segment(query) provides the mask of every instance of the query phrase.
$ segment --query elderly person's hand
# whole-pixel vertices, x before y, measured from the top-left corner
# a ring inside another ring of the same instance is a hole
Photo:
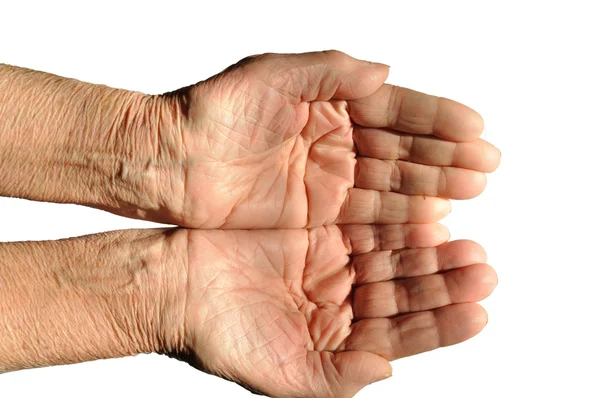
[[[59,241],[0,244],[0,372],[156,351],[179,357],[204,370],[234,380],[254,390],[278,396],[352,396],[363,386],[391,375],[390,360],[463,341],[478,333],[487,321],[485,310],[473,303],[488,296],[497,280],[480,245],[467,241],[448,242],[448,230],[435,223],[450,211],[449,199],[473,198],[485,188],[485,173],[498,167],[500,152],[479,137],[484,125],[478,113],[455,102],[384,84],[388,71],[387,66],[357,60],[337,51],[293,55],[269,54],[247,58],[207,81],[164,95],[148,95],[109,88],[7,66],[0,66],[0,195],[87,205],[130,217],[181,225],[195,229],[124,231]]]
[[[388,361],[460,342],[477,334],[487,324],[486,312],[474,302],[485,298],[496,286],[496,274],[486,263],[485,251],[473,241],[446,242],[449,232],[439,224],[418,225],[318,227],[313,229],[252,231],[156,230],[122,231],[58,241],[0,244],[0,372],[5,371],[137,354],[144,352],[161,352],[184,359],[205,371],[233,380],[247,387],[276,397],[349,397],[368,384],[392,375]]]
[[[419,226],[402,225],[374,226],[319,227],[311,230],[263,231],[188,231],[188,281],[182,346],[191,354],[185,357],[202,369],[272,396],[283,397],[351,397],[364,386],[390,376],[392,371],[388,361],[461,342],[477,334],[487,323],[487,313],[475,303],[491,293],[497,282],[495,271],[487,265],[485,251],[473,241],[458,241],[442,244],[449,236],[441,225]]]
[[[122,215],[195,228],[300,228],[339,224],[368,224],[421,223],[438,221],[451,210],[446,198],[467,199],[477,195],[485,188],[485,172],[493,171],[499,163],[500,151],[479,137],[484,123],[476,112],[456,102],[385,84],[389,69],[383,65],[360,61],[336,51],[292,55],[268,54],[247,58],[211,79],[166,95],[153,96],[96,86],[50,75],[0,66],[0,174],[0,194],[40,200],[86,204]]]

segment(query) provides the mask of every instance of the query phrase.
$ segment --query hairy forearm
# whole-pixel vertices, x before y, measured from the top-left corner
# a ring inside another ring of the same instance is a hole
[[[0,372],[36,367],[124,356],[147,352],[176,352],[181,350],[183,327],[183,312],[187,271],[185,249],[187,232],[183,230],[128,230],[57,241],[6,243],[0,245]]]
[[[177,140],[177,134],[163,134],[177,127],[179,116],[169,97],[153,96],[86,83],[49,74],[0,64],[0,195],[47,201],[83,204],[104,209],[128,216],[143,217],[145,213],[159,212],[167,200],[160,195],[159,184],[173,184],[161,171],[166,163],[174,162],[181,145]]]

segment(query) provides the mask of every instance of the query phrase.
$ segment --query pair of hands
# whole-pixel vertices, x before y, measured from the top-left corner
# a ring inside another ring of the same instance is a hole
[[[383,65],[356,60],[338,51],[293,55],[264,55],[247,58],[207,81],[157,98],[157,116],[174,121],[172,129],[162,129],[157,137],[155,205],[145,209],[123,207],[109,210],[119,214],[194,228],[186,232],[188,277],[181,353],[197,367],[275,396],[353,396],[362,386],[391,376],[390,360],[460,342],[477,334],[487,322],[486,312],[474,302],[484,299],[495,287],[496,277],[481,246],[469,241],[448,242],[448,230],[436,223],[450,212],[449,199],[469,199],[483,192],[487,173],[499,165],[500,151],[479,137],[484,127],[479,114],[456,102],[385,84],[389,69]]]
[[[127,216],[188,227],[170,230],[122,231],[62,241],[0,245],[0,324],[0,371],[157,351],[177,356],[207,371],[234,380],[250,388],[277,396],[352,396],[363,386],[391,375],[390,360],[462,341],[476,334],[486,323],[486,312],[475,303],[491,293],[497,280],[480,245],[466,240],[447,243],[449,232],[437,222],[450,212],[449,198],[467,199],[484,190],[485,174],[498,167],[499,151],[478,137],[484,126],[478,114],[459,103],[384,84],[389,68],[332,51],[294,55],[265,55],[248,58],[207,81],[165,95],[151,96],[98,86],[0,64],[0,195],[40,200],[84,204]]]

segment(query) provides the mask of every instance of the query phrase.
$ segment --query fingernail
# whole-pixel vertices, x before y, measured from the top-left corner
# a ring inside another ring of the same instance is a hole
[[[371,62],[369,61],[370,65],[374,67],[378,67],[383,66],[388,68],[389,70],[390,66],[389,65],[382,63],[375,62]]]
[[[392,373],[387,373],[385,374],[378,379],[372,382],[371,384],[374,383],[376,383],[387,379],[391,377],[392,375]]]

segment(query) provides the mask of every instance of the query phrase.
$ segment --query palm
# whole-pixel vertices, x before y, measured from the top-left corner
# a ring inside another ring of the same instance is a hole
[[[293,227],[300,228],[310,225],[332,224],[338,215],[348,189],[353,187],[355,156],[349,118],[343,103],[329,102],[304,103],[294,106],[285,98],[267,87],[256,86],[252,93],[230,92],[227,103],[212,103],[217,107],[201,129],[208,132],[208,137],[191,150],[197,156],[205,158],[209,152],[214,156],[213,192],[219,193],[220,210],[211,215],[210,225],[228,226],[243,225],[247,228]],[[206,164],[202,164],[191,174],[205,172]],[[208,185],[206,180],[191,178],[204,188]],[[216,201],[216,197],[206,199]]]
[[[269,59],[238,66],[194,87],[187,93],[185,116],[182,131],[185,150],[185,181],[183,225],[206,228],[301,228],[335,224],[365,223],[433,222],[444,216],[449,208],[445,201],[433,197],[464,198],[479,195],[486,181],[481,172],[490,171],[497,166],[497,150],[481,140],[475,140],[481,129],[479,116],[466,107],[450,102],[444,102],[456,120],[437,122],[431,108],[438,103],[431,97],[390,86],[382,86],[386,72],[376,68],[363,68],[348,74],[360,83],[346,89],[340,81],[319,86],[311,82],[310,74],[320,74],[321,63],[308,72],[270,73]],[[406,133],[437,135],[457,141],[472,141],[456,146],[454,142],[423,137],[416,139]],[[405,98],[403,108],[386,105],[391,101],[403,102],[392,97]],[[388,109],[401,115],[395,120],[380,109]],[[418,201],[408,195],[423,195],[425,200]],[[467,155],[453,161],[456,151]],[[363,125],[388,128],[367,130]],[[390,152],[389,146],[396,144],[396,154]],[[345,98],[366,96],[364,100]],[[286,57],[276,59],[284,64]],[[365,153],[356,153],[362,146]]]
[[[190,231],[188,298],[186,312],[187,338],[202,368],[276,396],[349,396],[365,385],[391,373],[387,360],[458,342],[474,335],[483,326],[481,309],[475,305],[452,305],[439,310],[435,308],[455,303],[477,301],[489,294],[495,284],[495,276],[489,265],[467,265],[485,261],[485,256],[479,247],[471,242],[454,242],[435,249],[402,249],[405,245],[426,246],[439,243],[443,236],[432,231],[441,227],[435,225],[376,227],[362,226],[324,227],[308,230],[268,231]],[[386,265],[381,259],[393,253],[404,257],[403,269]],[[439,259],[452,256],[453,261],[433,264],[428,260],[434,252]],[[429,275],[439,268],[452,269],[445,275]],[[435,310],[391,318],[399,314]],[[409,278],[403,281],[389,281],[398,277]],[[375,235],[383,239],[380,244],[374,241]]]

